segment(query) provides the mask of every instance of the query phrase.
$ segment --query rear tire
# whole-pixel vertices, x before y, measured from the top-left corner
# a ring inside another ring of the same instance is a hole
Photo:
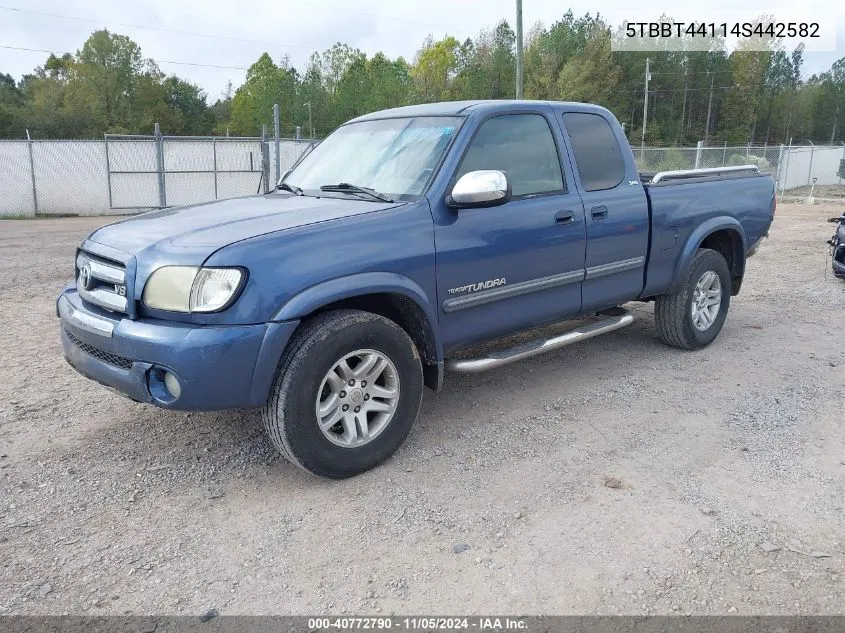
[[[422,369],[419,354],[411,338],[397,324],[379,315],[357,310],[337,310],[323,313],[304,323],[295,334],[282,358],[270,398],[262,411],[264,426],[273,444],[288,461],[316,475],[337,479],[350,477],[365,472],[391,456],[406,438],[417,415],[422,395]]]
[[[655,303],[655,321],[659,338],[668,345],[689,350],[700,349],[710,344],[720,332],[727,316],[730,302],[731,284],[730,270],[722,254],[711,249],[699,249],[694,256],[686,279],[678,292],[674,294],[659,296]]]

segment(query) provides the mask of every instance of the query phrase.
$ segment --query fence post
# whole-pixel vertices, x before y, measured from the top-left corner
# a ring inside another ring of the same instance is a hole
[[[38,215],[38,203],[36,185],[32,140],[28,129],[26,129],[28,152],[31,176],[32,195],[34,208],[33,215]]]
[[[727,141],[726,140],[724,145],[723,158],[722,165],[723,167],[727,164],[726,163]]]
[[[213,169],[214,191],[214,199],[217,200],[218,198],[218,185],[217,162],[216,137],[212,137],[213,163]]]
[[[811,144],[811,151],[809,163],[808,176],[807,183],[808,187],[811,184],[814,153],[815,146]]]
[[[275,182],[278,184],[281,175],[280,168],[280,108],[279,104],[274,104],[273,108],[274,128],[275,156],[276,161],[275,166]]]
[[[160,125],[156,121],[154,128],[156,155],[159,196],[159,204],[160,208],[166,207],[166,186],[164,174],[163,140],[160,129]]]
[[[783,162],[784,152],[784,146],[782,143],[779,148],[778,165],[776,175],[777,173],[777,182],[780,186],[781,192],[781,201],[783,198],[785,182],[785,171]]]
[[[751,143],[750,142],[747,144],[746,153],[746,160],[749,158],[750,152]]]
[[[296,126],[295,133],[295,137],[298,141],[301,137],[301,126]]]
[[[108,143],[108,134],[104,134],[105,157],[106,161],[107,179],[107,184],[109,200],[109,207],[113,209],[113,197],[111,181],[110,161]]]
[[[842,160],[845,161],[845,143],[843,143],[843,149]],[[839,176],[838,179],[838,184],[841,185],[842,183],[842,176]]]
[[[269,154],[269,145],[267,137],[267,126],[262,124],[261,148],[263,191],[264,194],[269,193],[269,179],[270,175]]]
[[[699,140],[696,147],[695,164],[695,169],[699,169],[700,165],[701,154],[703,145],[703,141]]]

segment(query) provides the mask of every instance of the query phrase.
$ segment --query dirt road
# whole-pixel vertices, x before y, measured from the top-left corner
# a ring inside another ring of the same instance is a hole
[[[472,376],[449,375],[442,394],[426,393],[419,421],[402,450],[382,467],[349,481],[335,482],[313,478],[277,458],[253,412],[175,413],[129,402],[78,376],[62,359],[53,299],[72,272],[74,248],[90,229],[109,220],[90,218],[0,222],[0,329],[0,614],[198,614],[213,606],[222,614],[321,613],[778,614],[845,613],[845,282],[832,279],[824,257],[833,207],[780,205],[771,236],[750,264],[742,294],[734,300],[723,334],[707,349],[690,354],[666,347],[655,338],[651,305],[634,304],[635,324],[621,331],[489,373]]]

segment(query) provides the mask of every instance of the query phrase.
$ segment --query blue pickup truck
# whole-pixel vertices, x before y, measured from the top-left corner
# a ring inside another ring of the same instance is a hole
[[[608,110],[588,104],[523,101],[472,101],[409,106],[360,116],[337,129],[286,174],[271,194],[150,212],[100,228],[85,239],[76,253],[75,276],[57,299],[64,356],[78,372],[137,401],[172,409],[260,408],[270,440],[289,461],[313,473],[332,478],[350,477],[371,468],[390,456],[406,438],[420,406],[423,386],[439,391],[446,371],[480,372],[626,326],[634,317],[620,305],[632,301],[654,301],[657,332],[664,343],[690,351],[710,344],[723,326],[731,297],[740,291],[747,261],[768,231],[775,212],[774,180],[752,166],[640,174],[619,122]],[[585,315],[592,316],[565,333],[498,348],[495,340]],[[487,352],[472,356],[481,343]]]

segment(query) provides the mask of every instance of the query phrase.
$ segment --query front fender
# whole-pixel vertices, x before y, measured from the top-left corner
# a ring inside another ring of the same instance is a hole
[[[285,321],[298,320],[327,305],[341,300],[371,294],[391,293],[402,295],[413,301],[425,314],[433,340],[437,362],[442,361],[443,357],[442,344],[436,315],[423,289],[411,279],[400,274],[388,272],[368,272],[339,277],[318,284],[300,292],[289,299],[273,316],[273,321]]]
[[[738,219],[728,216],[718,216],[705,221],[692,232],[685,242],[680,254],[674,278],[668,294],[673,294],[679,291],[687,277],[693,256],[704,240],[713,233],[726,229],[735,232],[739,237],[741,242],[739,252],[735,253],[736,261],[736,267],[735,274],[741,277],[744,273],[745,261],[745,256],[748,247],[744,230]]]

